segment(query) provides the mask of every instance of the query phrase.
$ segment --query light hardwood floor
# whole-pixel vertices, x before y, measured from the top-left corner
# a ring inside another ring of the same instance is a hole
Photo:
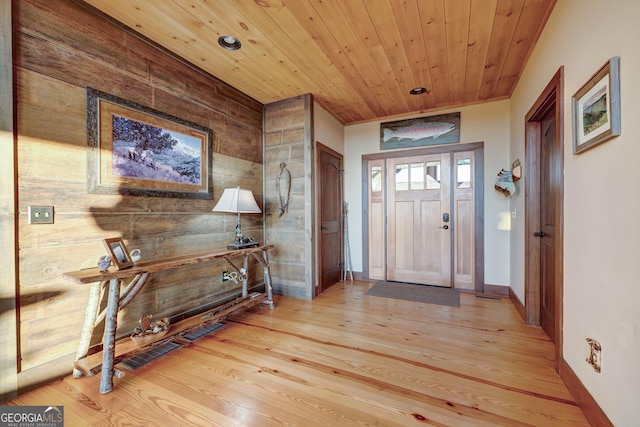
[[[67,426],[361,426],[577,426],[589,425],[553,368],[553,349],[542,329],[526,326],[508,299],[492,300],[477,298],[472,294],[462,294],[460,308],[365,296],[371,282],[338,283],[312,302],[276,296],[276,308],[272,311],[266,306],[234,316],[225,327],[195,342],[192,347],[179,349],[115,381],[114,391],[104,395],[99,394],[99,376],[77,379],[69,376],[20,396],[4,405],[63,405]]]

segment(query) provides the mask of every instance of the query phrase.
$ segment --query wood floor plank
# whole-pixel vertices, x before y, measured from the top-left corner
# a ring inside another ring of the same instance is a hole
[[[217,351],[202,352],[201,358],[205,362],[219,356],[225,360],[225,365],[234,367],[226,373],[219,372],[210,374],[212,378],[224,385],[224,396],[234,392],[237,401],[244,403],[245,413],[252,413],[252,419],[257,421],[259,415],[263,418],[253,425],[267,425],[267,417],[274,421],[273,425],[281,425],[289,423],[296,425],[315,425],[319,426],[336,425],[354,426],[364,424],[374,424],[384,418],[380,408],[374,408],[371,414],[358,407],[352,408],[348,399],[338,399],[332,391],[317,385],[312,376],[301,377],[286,369],[269,367],[276,364],[265,360],[266,364],[260,363],[263,358],[259,355],[254,358],[243,359],[244,354],[233,349],[230,356]]]
[[[229,318],[225,327],[116,380],[113,392],[103,395],[99,393],[99,376],[74,379],[70,376],[21,395],[7,405],[63,405],[68,425],[113,426],[120,425],[143,426],[360,426],[364,425],[411,426],[588,426],[587,421],[553,368],[553,347],[542,331],[525,325],[508,299],[492,300],[477,298],[472,294],[462,294],[460,308],[366,296],[373,282],[339,282],[313,301],[277,297],[275,310],[260,306]]]
[[[335,373],[341,378],[349,378],[361,387],[371,384],[375,389],[384,388],[405,397],[414,396],[416,401],[433,403],[438,406],[451,405],[459,413],[462,407],[473,412],[476,416],[482,411],[486,412],[484,420],[490,419],[489,414],[504,414],[512,421],[527,422],[536,417],[542,417],[549,425],[553,425],[553,419],[559,417],[562,422],[573,421],[572,413],[581,417],[580,412],[571,400],[531,393],[525,389],[505,388],[492,383],[469,377],[463,377],[424,365],[417,365],[401,358],[348,348],[330,348],[326,345],[303,340],[287,347],[281,343],[265,342],[260,331],[251,331],[247,325],[243,328],[228,329],[226,333],[216,337],[212,348],[222,351],[228,348],[235,354],[244,347],[247,351],[242,353],[241,359],[251,363],[259,363],[268,360],[274,365],[271,369],[281,371],[295,361],[297,373],[304,368],[324,373],[328,377]],[[491,421],[496,425],[507,421],[499,418]],[[272,348],[283,349],[276,353]],[[280,363],[275,363],[273,358],[278,358]],[[226,335],[235,332],[231,338]]]
[[[538,354],[539,343],[535,339],[527,345],[520,340],[512,343],[520,356],[516,359],[507,355],[508,348],[492,337],[486,338],[474,331],[469,338],[468,334],[458,336],[459,340],[451,342],[450,336],[456,331],[446,330],[433,333],[437,328],[432,324],[421,323],[419,327],[408,327],[404,330],[389,330],[389,318],[384,325],[372,325],[360,324],[351,319],[339,319],[332,329],[327,326],[333,322],[334,317],[329,316],[326,310],[322,312],[305,313],[306,321],[294,321],[292,314],[285,309],[271,315],[278,318],[277,324],[273,325],[270,319],[259,318],[252,321],[254,325],[259,325],[286,333],[305,335],[307,329],[313,325],[314,329],[313,339],[323,342],[330,342],[339,337],[346,342],[356,342],[359,347],[384,354],[392,345],[395,355],[436,368],[503,384],[507,387],[531,389],[532,393],[547,394],[562,399],[572,399],[559,378],[549,382],[548,376],[553,367],[553,362],[543,357],[551,354],[552,348],[548,344],[546,353]],[[460,351],[473,353],[476,357],[476,363],[470,364],[467,360],[455,357]],[[491,341],[489,355],[477,344],[469,345],[475,340],[484,346],[484,341]],[[527,365],[527,372],[524,376],[519,373],[523,370],[523,365]],[[248,324],[243,318],[237,322]],[[362,335],[362,329],[366,329],[367,333]]]
[[[552,363],[545,358],[551,346],[547,339],[540,337],[521,337],[510,334],[505,329],[486,330],[473,325],[447,325],[423,319],[409,319],[386,317],[383,321],[373,324],[369,323],[365,320],[348,317],[336,317],[336,311],[325,310],[308,312],[309,320],[304,322],[304,326],[318,325],[321,321],[326,327],[330,321],[337,330],[343,329],[366,328],[368,332],[374,334],[381,333],[392,339],[400,340],[413,334],[421,339],[429,339],[440,344],[444,345],[449,343],[454,346],[467,346],[477,351],[485,351],[489,354],[508,351],[512,353],[532,355],[535,362],[545,366],[552,366]],[[276,318],[287,318],[292,312],[278,314]]]
[[[242,378],[245,388],[250,384],[257,384],[267,392],[272,394],[269,404],[276,404],[270,409],[276,413],[280,413],[284,407],[290,410],[293,402],[308,420],[301,425],[308,425],[312,421],[320,426],[335,425],[343,426],[358,425],[410,425],[420,419],[427,417],[420,413],[428,414],[429,419],[437,425],[479,425],[478,419],[455,411],[440,400],[406,390],[406,393],[390,392],[391,385],[361,378],[356,375],[350,375],[348,371],[324,365],[319,363],[315,364],[301,358],[278,354],[266,354],[236,342],[226,345],[219,341],[207,350],[210,356],[222,356],[227,362],[235,365],[234,373]],[[261,376],[259,383],[254,382],[254,376]],[[227,378],[227,384],[239,377],[235,376],[231,379]],[[483,421],[480,425],[497,425]],[[384,394],[379,391],[388,390]]]

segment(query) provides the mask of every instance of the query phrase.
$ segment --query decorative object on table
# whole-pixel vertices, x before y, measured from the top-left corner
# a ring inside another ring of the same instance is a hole
[[[516,192],[516,188],[515,183],[521,179],[522,174],[521,165],[518,158],[512,165],[511,170],[507,170],[503,169],[498,173],[498,179],[494,187],[498,191],[502,193],[507,197],[513,196]]]
[[[239,249],[258,246],[259,244],[249,237],[245,237],[241,230],[241,213],[262,213],[256,202],[251,190],[242,189],[238,188],[226,188],[218,202],[212,210],[214,212],[225,212],[237,214],[237,221],[235,239],[233,243],[227,246],[228,249]]]
[[[288,208],[290,196],[291,180],[291,175],[287,168],[285,162],[280,162],[280,172],[275,181],[277,203],[279,212],[278,217],[282,217],[285,212],[288,212]]]
[[[573,154],[578,154],[621,134],[620,77],[620,57],[616,56],[612,58],[591,77],[572,97],[573,133]]]
[[[234,271],[230,272],[224,271],[223,274],[223,281],[228,280],[233,281],[237,286],[239,283],[239,276],[238,272]],[[241,280],[243,278],[241,277],[240,277]],[[240,269],[243,270],[245,269]]]
[[[388,149],[460,143],[460,112],[446,114],[382,123],[380,125],[380,149]]]
[[[98,267],[101,272],[106,272],[111,264],[111,257],[108,255],[104,255],[99,258],[98,265]]]
[[[163,318],[155,322],[151,322],[152,315],[144,315],[139,320],[139,324],[133,331],[130,337],[137,345],[145,345],[158,339],[165,335],[170,329],[168,318]]]
[[[151,196],[213,199],[212,160],[211,148],[213,137],[211,129],[92,88],[87,88],[87,155],[87,184],[89,193],[112,194],[127,196]]]
[[[112,238],[104,239],[104,244],[108,251],[116,269],[117,270],[126,268],[132,266],[132,261],[124,243],[121,237],[116,238]]]
[[[139,249],[133,249],[130,253],[130,257],[132,261],[132,262],[136,263],[137,262],[141,259],[141,250]]]

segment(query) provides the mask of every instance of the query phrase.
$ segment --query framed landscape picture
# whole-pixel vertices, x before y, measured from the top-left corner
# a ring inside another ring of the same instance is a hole
[[[207,128],[91,88],[87,88],[88,170],[88,191],[91,193],[212,199],[211,149],[212,131]]]
[[[620,135],[621,131],[620,84],[620,57],[612,57],[607,63],[592,76],[590,80],[577,91],[572,98],[573,132],[573,149],[574,155],[583,152],[616,136]]]

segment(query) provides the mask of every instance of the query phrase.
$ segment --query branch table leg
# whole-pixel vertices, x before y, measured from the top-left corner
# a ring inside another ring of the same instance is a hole
[[[264,261],[263,265],[264,267],[264,274],[265,286],[267,294],[267,300],[271,309],[275,308],[273,297],[271,278],[270,272],[270,268],[267,251],[263,251],[262,254]]]
[[[100,388],[100,392],[104,394],[110,392],[113,387],[114,364],[116,331],[117,325],[117,319],[119,299],[120,279],[110,279],[109,284],[104,336],[103,349],[103,357],[101,377]]]
[[[272,285],[271,280],[270,269],[267,250],[262,252],[262,259],[257,253],[252,253],[255,259],[263,266],[264,272],[265,289],[267,293],[267,301],[271,309],[275,308],[272,291]]]
[[[242,276],[242,297],[247,297],[248,293],[248,258],[249,258],[248,254],[244,254],[243,266],[243,270],[244,274]]]
[[[135,276],[132,280],[119,295],[119,305],[118,310],[121,310],[134,298],[144,285],[150,273],[143,273]],[[105,318],[106,314],[106,307],[97,317],[95,320],[95,326],[99,325]]]
[[[91,284],[88,302],[85,314],[85,320],[78,349],[76,356],[76,360],[79,360],[87,356],[95,324],[100,297],[100,292],[103,285],[107,283],[106,281],[102,282],[95,282]],[[79,369],[73,368],[73,378],[79,378],[83,376]]]

